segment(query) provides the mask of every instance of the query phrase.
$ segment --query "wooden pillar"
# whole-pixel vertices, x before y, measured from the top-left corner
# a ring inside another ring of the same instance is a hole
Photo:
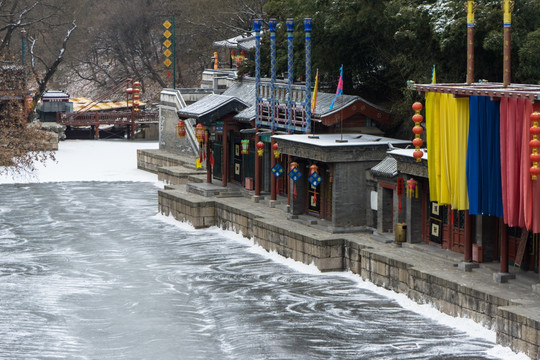
[[[277,192],[276,185],[277,179],[272,173],[271,178],[271,186],[270,184],[271,190],[271,200],[276,200],[277,196]],[[276,162],[276,159],[273,153],[270,154],[271,158],[271,167],[275,166]],[[271,142],[270,150],[272,153],[273,149],[273,146],[275,142],[275,141],[272,137]]]
[[[207,178],[207,183],[212,183],[212,166],[210,160],[210,148],[211,148],[209,139],[206,142],[206,158]],[[208,131],[207,133],[206,131],[207,139],[209,136]]]
[[[500,273],[508,273],[508,264],[509,260],[508,253],[508,226],[504,223],[503,219],[500,219],[500,240],[501,244],[500,263]]]
[[[468,210],[465,210],[465,221],[464,228],[465,232],[464,247],[464,262],[468,262],[472,261],[472,218]]]
[[[260,196],[261,189],[262,171],[262,157],[260,156],[256,153],[255,156],[255,196]],[[257,144],[260,140],[259,136],[257,134],[255,137],[255,144]],[[257,149],[255,145],[255,150],[257,153]]]
[[[95,117],[95,139],[99,139],[99,117],[98,112],[96,112]]]
[[[228,170],[229,166],[228,145],[228,132],[227,123],[225,122],[223,126],[222,143],[222,187],[226,187],[228,183]]]
[[[506,87],[510,85],[511,81],[511,15],[513,7],[513,0],[504,0],[503,4],[504,22],[504,48],[503,71],[503,86]]]
[[[470,86],[474,81],[474,31],[475,21],[474,17],[475,13],[475,2],[472,0],[468,0],[466,5],[468,14],[467,17],[467,76],[466,81]]]

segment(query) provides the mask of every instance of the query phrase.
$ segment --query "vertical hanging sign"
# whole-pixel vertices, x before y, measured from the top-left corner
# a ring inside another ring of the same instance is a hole
[[[167,71],[168,78],[173,77],[173,88],[176,89],[175,79],[176,81],[175,70],[175,35],[174,16],[172,24],[168,19],[163,23],[163,27],[166,29],[163,35],[165,37],[165,41],[163,43],[166,49],[163,53],[165,56],[164,64],[168,69],[173,64],[173,74],[172,76],[170,70]],[[172,54],[172,62],[170,58]],[[172,52],[171,49],[171,45],[172,47]]]

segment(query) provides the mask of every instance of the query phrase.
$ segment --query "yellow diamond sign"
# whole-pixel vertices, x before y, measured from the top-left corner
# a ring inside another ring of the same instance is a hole
[[[164,52],[164,54],[167,58],[168,57],[173,53],[168,49],[167,48]]]
[[[164,46],[168,48],[172,45],[171,41],[167,39],[167,41],[166,39],[163,43]]]
[[[163,34],[167,39],[173,34],[168,30],[166,30]]]
[[[163,23],[163,26],[167,29],[169,29],[172,24],[167,20]]]
[[[172,61],[171,60],[167,58],[164,62],[165,66],[168,67],[172,64]]]

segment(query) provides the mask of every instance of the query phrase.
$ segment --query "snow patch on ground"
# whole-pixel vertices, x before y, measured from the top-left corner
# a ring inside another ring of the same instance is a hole
[[[44,164],[37,163],[35,172],[28,174],[16,175],[4,174],[0,175],[0,184],[60,182],[91,181],[128,181],[157,183],[157,175],[137,169],[137,149],[155,149],[159,147],[157,141],[135,141],[118,139],[120,140],[67,140],[59,143],[59,150],[55,153],[56,161],[48,161]]]

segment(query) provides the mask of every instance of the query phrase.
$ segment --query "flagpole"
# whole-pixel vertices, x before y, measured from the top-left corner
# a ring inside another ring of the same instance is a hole
[[[340,143],[344,143],[349,141],[345,139],[344,141],[343,136],[343,92],[341,92],[340,97],[341,106],[340,111],[340,129],[341,135],[339,140],[337,139],[336,138],[336,142]],[[340,66],[343,67],[343,65]]]

